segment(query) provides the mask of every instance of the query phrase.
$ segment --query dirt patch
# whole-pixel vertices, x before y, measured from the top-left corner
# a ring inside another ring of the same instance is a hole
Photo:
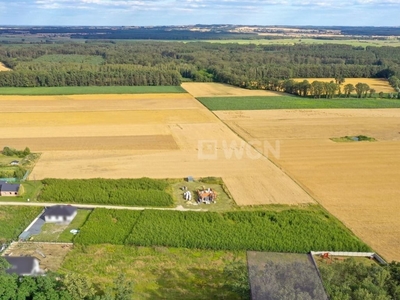
[[[381,92],[388,93],[393,93],[396,91],[389,85],[388,80],[380,78],[345,78],[345,82],[342,85],[342,92],[343,90],[343,86],[347,84],[353,84],[354,86],[358,83],[364,83],[368,84],[371,89],[375,89],[377,93]],[[335,81],[334,78],[296,78],[293,80],[298,81],[308,80],[311,84],[314,81],[321,81],[326,82]]]
[[[3,71],[11,71],[11,69],[7,68],[4,64],[0,62],[0,72]]]
[[[30,256],[35,257],[39,260],[40,268],[46,271],[51,271],[56,272],[60,267],[69,251],[72,250],[73,246],[72,244],[63,244],[43,243],[21,242],[14,242],[3,254],[3,256],[9,255],[12,256]]]
[[[182,83],[182,87],[190,94],[195,97],[212,97],[243,96],[281,96],[282,94],[276,92],[263,90],[250,90],[237,87],[225,84],[217,83],[199,83]]]
[[[338,110],[298,110],[223,112],[216,112],[227,124],[247,140],[266,140],[273,144],[275,140],[280,142],[280,157],[270,156],[272,160],[295,179],[327,209],[388,261],[395,260],[400,261],[400,220],[398,210],[398,200],[400,196],[398,185],[400,181],[400,133],[400,109],[356,110]],[[370,143],[335,143],[329,139],[333,136],[351,136],[359,134],[375,137],[377,142]]]

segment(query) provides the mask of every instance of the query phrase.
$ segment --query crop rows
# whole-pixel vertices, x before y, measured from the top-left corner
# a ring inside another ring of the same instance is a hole
[[[304,253],[314,249],[324,249],[334,251],[368,251],[368,247],[356,238],[334,218],[322,212],[317,212],[290,210],[281,212],[261,211],[229,212],[224,213],[210,212],[185,212],[175,211],[145,210],[141,212],[127,212],[123,216],[135,223],[123,242],[120,238],[117,243],[124,243],[128,245],[149,246],[163,246],[223,250],[250,250],[261,251],[294,252]],[[110,237],[102,231],[103,238],[87,236],[87,232],[101,232],[103,227],[114,226],[111,223],[107,225],[112,218],[108,217],[94,222],[90,217],[76,242],[86,244],[109,243],[115,233],[109,230]]]
[[[168,186],[168,182],[164,180],[157,180],[145,178],[139,179],[122,179],[118,180],[106,179],[67,180],[63,179],[43,179],[44,187],[40,195],[40,201],[49,202],[79,203],[90,204],[130,205],[133,206],[171,206],[173,202],[172,196],[164,191]]]
[[[85,224],[81,229],[80,234],[76,237],[75,242],[81,244],[98,244],[102,243],[119,244],[123,244],[126,239],[131,232],[134,225],[141,215],[141,211],[117,210],[110,210],[102,208],[98,208],[93,211]]]
[[[5,241],[16,239],[18,236],[29,224],[40,212],[44,208],[38,207],[9,206],[0,206],[0,244]]]

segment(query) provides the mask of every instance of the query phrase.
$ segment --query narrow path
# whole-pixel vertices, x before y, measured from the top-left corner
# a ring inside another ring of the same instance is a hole
[[[209,211],[206,209],[193,209],[185,208],[182,206],[178,206],[173,208],[151,207],[143,207],[125,206],[105,205],[83,204],[70,204],[78,208],[99,208],[114,209],[137,210],[144,210],[149,209],[156,210],[160,210],[183,211]],[[0,205],[28,206],[37,206],[44,207],[58,205],[68,205],[65,203],[61,203],[39,202],[25,202],[9,201],[5,202],[0,200]]]

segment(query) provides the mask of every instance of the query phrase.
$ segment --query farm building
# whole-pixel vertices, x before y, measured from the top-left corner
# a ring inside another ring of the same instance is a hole
[[[71,222],[75,217],[77,213],[77,208],[69,205],[55,205],[57,206],[53,206],[46,209],[42,216],[47,223],[63,223],[63,224]]]
[[[19,257],[5,256],[5,260],[12,266],[6,270],[6,273],[11,274],[16,274],[22,276],[27,276],[38,275],[43,274],[43,272],[40,268],[38,259],[34,257],[30,257],[24,256]]]
[[[0,181],[0,196],[17,196],[20,188],[20,184],[10,184],[6,182]]]
[[[15,166],[19,165],[19,161],[15,160],[10,163],[11,166]]]

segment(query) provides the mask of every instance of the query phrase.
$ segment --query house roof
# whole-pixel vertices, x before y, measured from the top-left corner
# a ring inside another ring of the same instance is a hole
[[[17,275],[31,274],[34,268],[34,263],[36,259],[37,262],[37,258],[33,257],[17,257],[5,256],[4,258],[6,259],[11,266],[10,268],[6,270],[6,273],[11,274],[19,274]]]
[[[67,217],[73,215],[77,210],[77,208],[69,205],[57,205],[46,209],[46,210],[43,214],[44,218],[46,216],[65,216]]]
[[[0,191],[3,192],[18,192],[20,187],[20,184],[10,184],[5,182],[1,182],[0,180]]]

